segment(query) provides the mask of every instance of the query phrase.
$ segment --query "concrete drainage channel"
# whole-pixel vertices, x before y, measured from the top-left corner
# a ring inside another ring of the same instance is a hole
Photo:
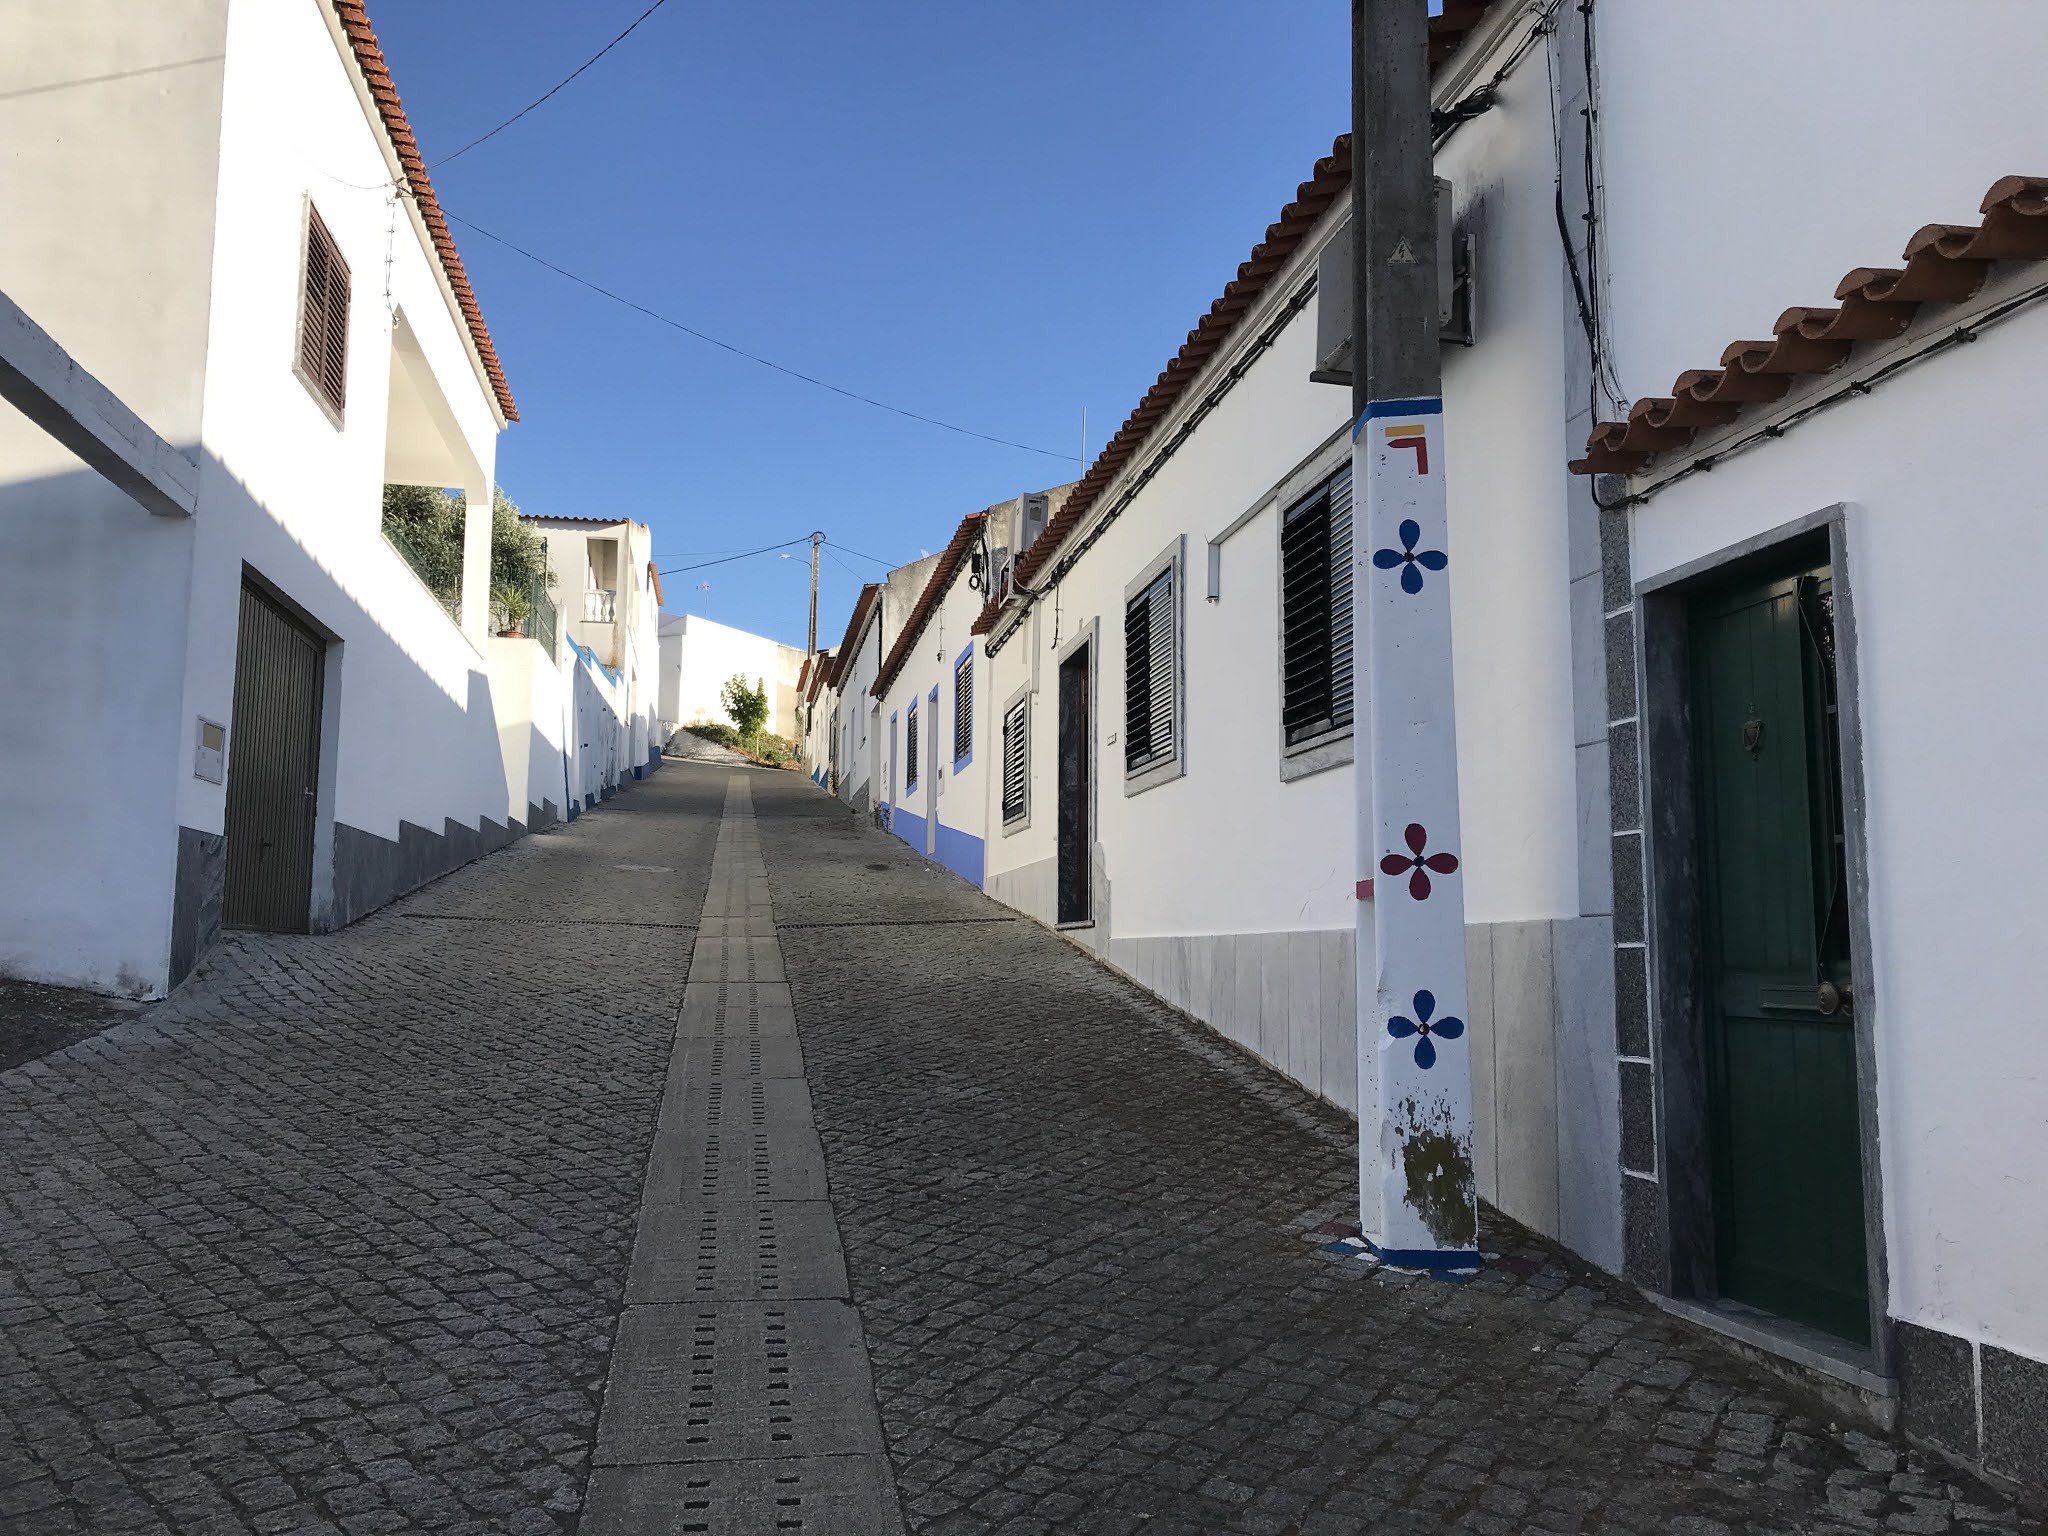
[[[585,1536],[678,1536],[682,1533],[804,1532],[808,1536],[901,1536],[904,1526],[881,1431],[866,1347],[849,1289],[809,1093],[745,775],[731,777],[644,1188],[636,1246],[599,1423],[596,1463],[581,1529]]]

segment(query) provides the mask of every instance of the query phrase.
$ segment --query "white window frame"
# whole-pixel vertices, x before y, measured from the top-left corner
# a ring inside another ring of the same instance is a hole
[[[1171,756],[1136,770],[1122,769],[1124,796],[1132,797],[1184,776],[1187,770],[1187,712],[1185,534],[1178,534],[1125,585],[1120,615],[1118,735],[1113,740],[1120,741],[1128,722],[1128,656],[1125,652],[1129,604],[1164,572],[1171,572],[1170,618],[1172,626],[1172,660],[1174,749]],[[1119,746],[1120,764],[1124,755]]]
[[[1033,795],[1032,737],[1034,728],[1032,704],[1033,686],[1027,681],[1010,694],[997,718],[997,754],[995,770],[998,817],[1002,835],[1010,836],[1031,826]],[[1023,810],[1015,819],[1005,817],[1003,805],[1004,777],[1007,770],[1007,743],[1004,735],[1009,717],[1021,705],[1024,711],[1024,741]]]

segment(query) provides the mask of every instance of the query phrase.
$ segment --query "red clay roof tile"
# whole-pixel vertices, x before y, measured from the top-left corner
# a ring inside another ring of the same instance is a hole
[[[1051,561],[1065,541],[1089,514],[1102,494],[1217,351],[1338,196],[1350,188],[1351,136],[1345,133],[1334,141],[1331,154],[1317,161],[1311,179],[1298,185],[1295,200],[1287,205],[1202,319],[1141,401],[1087,470],[1058,514],[1017,564],[1013,579],[1027,586]],[[1429,59],[1432,72],[1456,53],[1485,15],[1494,0],[1445,0],[1442,14],[1429,21]],[[1002,596],[993,595],[971,627],[976,636],[990,632],[1001,617]]]
[[[1688,447],[1701,428],[1730,425],[1747,405],[1775,401],[1787,393],[1795,377],[1823,374],[1845,363],[1857,342],[1891,339],[1905,332],[1923,303],[1960,303],[1978,292],[1994,260],[2048,261],[2048,177],[2007,176],[1994,183],[1981,202],[1981,225],[1927,225],[1913,235],[1903,253],[1903,268],[1855,268],[1836,286],[1837,307],[1789,307],[1777,319],[1772,340],[1735,341],[1723,352],[1720,369],[1687,371],[1674,382],[1673,395],[1636,401],[1624,422],[1601,422],[1590,433],[1585,456],[1569,464],[1573,474],[1638,474],[1659,455]]]
[[[931,573],[908,620],[891,649],[871,690],[873,697],[881,698],[907,660],[909,653],[937,608],[960,563],[966,556],[978,537],[987,515],[985,511],[972,513],[964,517]]]
[[[410,189],[466,323],[498,403],[507,421],[518,420],[517,409],[483,317],[429,178],[428,172],[361,0],[331,0],[405,175]]]

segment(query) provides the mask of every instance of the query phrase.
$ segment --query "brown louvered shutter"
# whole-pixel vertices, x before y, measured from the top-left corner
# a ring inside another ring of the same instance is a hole
[[[339,415],[345,410],[350,292],[350,272],[332,236],[316,211],[309,209],[299,345],[299,366],[304,378]]]

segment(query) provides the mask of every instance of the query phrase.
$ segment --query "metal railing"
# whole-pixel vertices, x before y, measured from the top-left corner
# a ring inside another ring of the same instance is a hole
[[[547,590],[546,581],[543,577],[533,579],[529,594],[530,611],[525,623],[526,633],[540,645],[552,663],[558,654],[558,615],[555,605]]]
[[[615,620],[616,602],[616,591],[604,589],[587,589],[584,594],[583,620],[587,622],[611,623]]]
[[[452,621],[460,622],[461,563],[458,555],[452,572],[446,569],[446,563],[431,560],[413,545],[398,527],[387,521],[382,528],[384,538],[402,557],[427,589],[440,603]]]

